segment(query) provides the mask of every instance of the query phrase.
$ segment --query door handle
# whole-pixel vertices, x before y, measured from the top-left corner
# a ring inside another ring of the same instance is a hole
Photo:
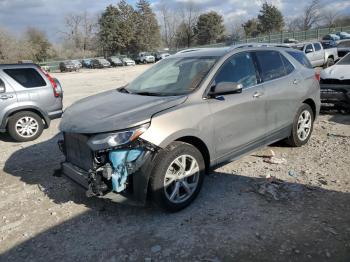
[[[298,79],[294,79],[293,84],[296,85],[300,82],[299,81]]]
[[[0,99],[5,100],[10,99],[8,98],[13,98],[13,96],[11,95],[2,95],[1,94]]]
[[[253,98],[258,98],[262,96],[263,94],[264,93],[256,92],[253,94]]]

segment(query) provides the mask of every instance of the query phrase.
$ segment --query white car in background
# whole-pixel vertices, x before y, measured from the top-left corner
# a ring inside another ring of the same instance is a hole
[[[335,108],[343,111],[350,112],[350,53],[349,53],[341,59],[334,65],[327,68],[320,72],[320,76],[321,98],[322,103],[333,104]]]
[[[125,66],[134,66],[136,65],[135,61],[127,57],[123,58],[122,57],[122,61]]]

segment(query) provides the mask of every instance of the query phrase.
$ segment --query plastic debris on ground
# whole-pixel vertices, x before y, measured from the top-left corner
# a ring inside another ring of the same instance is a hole
[[[264,161],[264,162],[272,164],[286,164],[287,162],[287,160],[283,158],[278,158],[274,156],[270,156],[272,157],[265,158]]]

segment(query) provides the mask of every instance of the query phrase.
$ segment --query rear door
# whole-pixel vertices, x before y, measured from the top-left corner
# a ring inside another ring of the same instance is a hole
[[[255,51],[256,58],[258,62],[260,74],[263,80],[265,93],[263,99],[266,103],[267,121],[267,131],[268,135],[271,139],[279,135],[284,132],[290,132],[289,128],[294,118],[298,97],[297,93],[299,85],[301,84],[301,76],[291,63],[278,51],[271,50]]]
[[[14,90],[8,83],[0,71],[0,84],[1,88],[0,95],[0,126],[3,128],[2,124],[4,120],[5,115],[11,108],[16,106],[17,98],[16,92]]]
[[[212,114],[211,114],[214,132],[214,136],[213,140],[215,145],[216,155],[219,159],[219,161],[223,161],[231,159],[255,147],[258,142],[263,140],[266,133],[266,123],[265,104],[261,97],[264,95],[264,89],[259,79],[253,57],[250,52],[241,52],[228,59],[218,72],[214,80],[213,85],[223,82],[229,82],[242,84],[243,88],[242,92],[233,94],[223,95],[215,99],[208,100]]]

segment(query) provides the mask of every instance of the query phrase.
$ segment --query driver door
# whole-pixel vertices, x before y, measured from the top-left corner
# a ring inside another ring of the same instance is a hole
[[[214,81],[216,85],[221,82],[229,82],[242,84],[243,88],[241,93],[230,94],[224,95],[208,100],[211,111],[212,120],[214,132],[213,136],[217,161],[220,162],[232,159],[255,148],[258,143],[263,143],[266,132],[266,118],[265,101],[262,97],[264,94],[264,87],[260,83],[254,61],[253,56],[250,52],[243,52],[234,55],[226,61],[217,74]]]

